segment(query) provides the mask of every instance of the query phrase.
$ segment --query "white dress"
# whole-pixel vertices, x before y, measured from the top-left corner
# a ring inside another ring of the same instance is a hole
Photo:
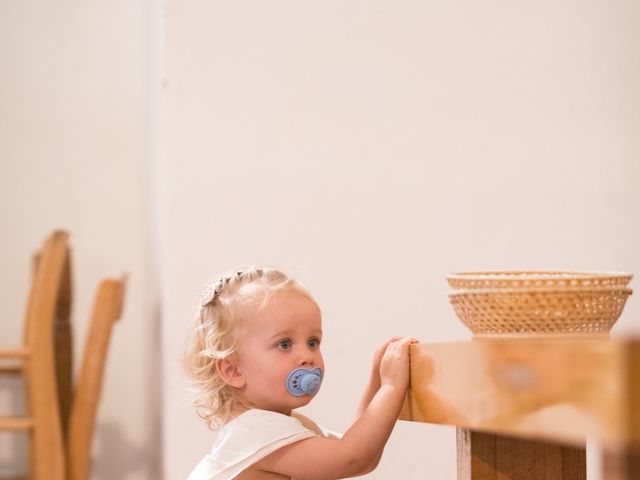
[[[257,409],[250,409],[236,417],[219,429],[210,453],[201,460],[189,476],[187,480],[231,480],[249,467],[268,455],[285,446],[307,438],[319,436],[330,438],[339,438],[339,435],[323,429],[307,418],[294,412],[289,416],[275,412]]]

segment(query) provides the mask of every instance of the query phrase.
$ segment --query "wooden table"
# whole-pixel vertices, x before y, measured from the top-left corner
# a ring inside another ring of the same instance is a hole
[[[604,480],[640,480],[640,339],[611,340],[607,338],[581,337],[573,338],[535,338],[475,339],[467,342],[424,344],[411,346],[411,387],[400,415],[402,420],[457,426],[458,480],[574,480],[586,478],[586,438],[597,440],[603,447],[602,476]]]

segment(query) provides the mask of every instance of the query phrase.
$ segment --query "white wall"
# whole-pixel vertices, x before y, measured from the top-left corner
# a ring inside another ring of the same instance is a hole
[[[101,278],[129,273],[123,316],[114,329],[107,363],[95,439],[93,480],[131,480],[156,478],[159,455],[159,375],[157,366],[158,322],[151,275],[149,173],[149,107],[151,7],[145,1],[132,2],[127,0],[106,2],[65,0],[50,2],[23,0],[19,2],[0,2],[0,230],[2,234],[0,289],[2,320],[0,327],[0,347],[16,346],[21,340],[23,316],[28,291],[31,255],[54,228],[65,228],[71,233],[74,291],[73,320],[77,361],[84,346],[93,294]],[[0,438],[0,474],[24,469],[24,438],[3,434]],[[17,385],[4,381],[0,386],[0,415],[7,415],[17,398]]]
[[[240,263],[263,262],[278,265],[307,283],[323,309],[327,376],[321,393],[306,411],[321,424],[344,430],[353,416],[375,347],[392,334],[414,335],[428,342],[469,338],[448,305],[444,273],[487,268],[553,268],[640,271],[640,227],[638,221],[640,165],[640,5],[634,1],[445,2],[333,1],[166,1],[166,160],[161,166],[166,194],[163,198],[163,271],[164,463],[166,478],[183,478],[210,446],[211,436],[189,406],[177,362],[202,286],[218,272]],[[377,471],[368,478],[393,479],[455,478],[454,433],[448,428],[400,423]],[[633,296],[614,332],[620,334],[637,331],[640,304]]]

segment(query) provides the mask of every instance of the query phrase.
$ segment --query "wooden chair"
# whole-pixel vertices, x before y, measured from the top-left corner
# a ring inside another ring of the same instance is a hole
[[[12,364],[0,364],[0,373],[24,375],[28,415],[23,417],[0,417],[0,431],[26,431],[30,433],[28,478],[32,480],[88,480],[90,471],[90,453],[106,358],[113,324],[121,315],[126,278],[117,280],[107,279],[102,281],[95,295],[91,321],[85,342],[83,359],[74,390],[72,387],[72,334],[69,320],[71,307],[71,278],[69,236],[66,232],[56,231],[46,240],[42,249],[34,258],[34,278],[29,298],[24,334],[23,346],[9,350],[0,350],[0,359],[14,360]]]
[[[101,282],[95,297],[91,323],[86,339],[81,370],[75,387],[67,432],[66,464],[67,468],[67,480],[88,480],[90,471],[90,455],[96,415],[101,389],[104,368],[113,324],[120,317],[122,308],[125,282],[125,278],[119,280],[105,280]]]
[[[29,477],[35,480],[65,480],[64,450],[58,386],[56,375],[56,347],[54,339],[54,328],[56,315],[68,315],[70,299],[68,285],[70,279],[68,233],[61,231],[56,231],[46,239],[40,253],[29,297],[25,322],[23,345],[18,348],[7,350],[0,350],[0,358],[14,360],[14,364],[2,368],[1,372],[23,374],[25,381],[27,415],[19,417],[0,417],[0,430],[17,432],[24,431],[29,432]]]

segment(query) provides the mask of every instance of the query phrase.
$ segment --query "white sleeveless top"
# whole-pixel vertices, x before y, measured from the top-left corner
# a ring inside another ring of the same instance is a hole
[[[231,480],[249,467],[268,455],[285,446],[307,438],[319,436],[330,438],[339,438],[339,435],[321,428],[307,418],[294,412],[289,416],[275,412],[257,409],[251,409],[242,413],[219,429],[210,453],[201,460],[189,476],[187,480]]]

